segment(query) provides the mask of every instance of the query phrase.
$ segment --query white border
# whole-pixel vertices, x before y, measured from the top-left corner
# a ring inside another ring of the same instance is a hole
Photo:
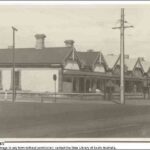
[[[94,4],[103,5],[123,5],[121,4],[126,5],[137,5],[146,4],[150,4],[150,1],[0,1],[0,5],[96,5]]]
[[[150,138],[0,138],[0,142],[6,142],[4,141],[13,142],[27,142],[31,141],[32,143],[32,141],[39,142],[81,142],[79,141],[84,142],[95,142],[93,143],[98,142],[119,142],[117,143],[124,142],[133,142],[137,143],[135,142],[147,143],[145,142],[150,143]]]
[[[59,5],[57,6],[66,5],[145,5],[150,4],[150,1],[0,1],[0,6],[7,5],[11,6],[20,5],[31,5],[36,6],[53,5]],[[134,142],[132,141],[141,142],[146,142],[150,143],[150,138],[0,138],[0,142],[6,142],[4,141],[13,142],[25,142],[29,141],[42,142],[77,142],[75,141],[82,142],[101,142],[99,141],[108,142]]]

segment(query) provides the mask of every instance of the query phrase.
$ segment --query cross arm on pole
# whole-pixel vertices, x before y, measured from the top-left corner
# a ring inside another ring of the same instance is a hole
[[[134,26],[130,25],[132,26],[126,26],[123,28],[134,28]]]
[[[122,27],[114,27],[111,29],[120,29]]]
[[[130,25],[132,26],[124,26],[124,29],[129,28],[134,28],[134,26]],[[121,27],[114,27],[111,29],[121,29]]]
[[[12,26],[12,28],[14,31],[18,31],[18,29],[16,29],[16,28]]]

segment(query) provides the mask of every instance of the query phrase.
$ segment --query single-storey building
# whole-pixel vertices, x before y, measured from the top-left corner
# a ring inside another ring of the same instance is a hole
[[[54,73],[57,77],[56,84],[56,91],[64,93],[79,93],[100,92],[104,93],[106,88],[111,81],[114,87],[114,91],[118,92],[120,90],[119,86],[120,82],[120,55],[108,54],[110,55],[103,55],[102,52],[90,50],[83,52],[76,50],[73,40],[65,40],[65,47],[45,47],[44,40],[46,36],[43,34],[35,34],[36,44],[35,48],[15,48],[15,85],[16,91],[29,92],[54,92],[54,82],[53,77]],[[142,92],[143,81],[145,81],[145,73],[150,74],[150,64],[147,63],[139,58],[133,59],[126,55],[125,58],[125,86],[126,92]],[[0,49],[0,89],[3,91],[8,90],[12,90],[13,85],[12,84],[13,50],[10,48],[6,49]],[[146,80],[149,79],[147,75]]]

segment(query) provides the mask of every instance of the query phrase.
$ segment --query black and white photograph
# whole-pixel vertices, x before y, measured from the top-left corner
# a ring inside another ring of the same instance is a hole
[[[141,5],[133,4],[91,4],[87,3],[77,4],[37,4],[16,4],[7,3],[7,5],[0,4],[0,101],[0,138],[50,138],[74,139],[105,138],[126,138],[130,139],[143,138],[150,138],[150,17],[150,4]]]

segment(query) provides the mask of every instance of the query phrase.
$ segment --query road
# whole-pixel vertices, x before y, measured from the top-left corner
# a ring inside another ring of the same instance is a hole
[[[112,104],[90,103],[48,103],[44,104],[36,103],[18,103],[4,102],[0,102],[0,138],[62,138],[86,138],[121,137],[139,137],[150,137],[150,105],[126,105]]]

